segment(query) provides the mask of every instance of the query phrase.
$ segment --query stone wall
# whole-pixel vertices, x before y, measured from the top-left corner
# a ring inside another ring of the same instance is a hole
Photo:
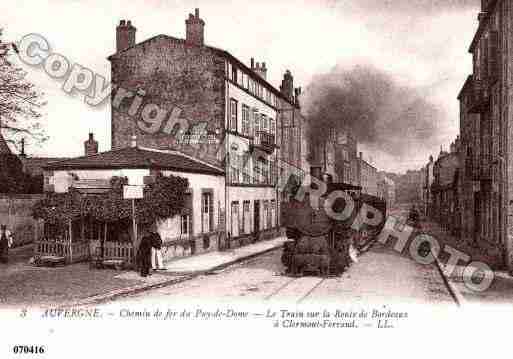
[[[113,84],[130,91],[145,90],[143,109],[145,104],[154,104],[167,112],[162,125],[157,128],[151,124],[141,121],[141,110],[133,116],[128,115],[134,99],[130,98],[121,102],[119,107],[115,108],[117,91],[113,91],[112,125],[112,148],[120,148],[129,146],[133,134],[137,135],[137,142],[139,146],[163,149],[179,149],[192,155],[197,146],[179,146],[176,136],[169,133],[173,123],[168,120],[173,113],[173,119],[182,118],[193,124],[208,121],[208,130],[213,132],[218,128],[223,130],[225,119],[225,61],[217,52],[207,47],[186,45],[184,41],[163,35],[159,35],[119,54],[115,55],[111,58]],[[207,150],[215,152],[216,146],[211,144]],[[218,164],[213,157],[212,163]]]
[[[30,243],[32,243],[42,232],[42,223],[33,219],[32,214],[32,206],[39,200],[43,198],[43,195],[2,195],[0,198],[0,224],[5,224],[10,231],[13,232],[14,238],[14,247]]]

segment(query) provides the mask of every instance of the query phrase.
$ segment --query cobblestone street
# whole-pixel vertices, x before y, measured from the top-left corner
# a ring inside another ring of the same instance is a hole
[[[168,287],[158,289],[132,296],[123,300],[148,303],[153,301],[192,302],[201,302],[210,301],[231,303],[241,301],[255,303],[263,302],[278,303],[303,303],[307,304],[324,303],[344,303],[359,304],[364,303],[453,304],[452,299],[435,267],[419,265],[389,249],[377,246],[360,257],[359,262],[355,264],[340,278],[321,278],[307,277],[298,279],[280,275],[284,269],[280,261],[281,250],[277,250],[240,264],[235,265],[211,275],[206,275]]]
[[[123,272],[112,270],[91,270],[88,263],[81,263],[60,267],[51,268],[47,267],[37,267],[28,263],[29,259],[33,254],[32,246],[26,246],[21,248],[14,249],[9,253],[9,264],[0,264],[0,308],[46,307],[51,306],[69,305],[85,298],[125,288],[137,287],[150,281],[155,282],[169,280],[169,276],[155,275],[144,280],[134,272]]]

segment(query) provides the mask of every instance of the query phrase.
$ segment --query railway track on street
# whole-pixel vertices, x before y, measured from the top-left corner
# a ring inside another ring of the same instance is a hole
[[[299,304],[309,297],[309,296],[328,279],[324,277],[321,278],[317,277],[299,277],[293,278],[287,281],[265,297],[265,301],[278,301],[282,300],[290,302],[293,301]]]

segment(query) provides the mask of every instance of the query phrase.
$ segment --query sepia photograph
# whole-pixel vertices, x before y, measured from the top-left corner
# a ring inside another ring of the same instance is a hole
[[[0,358],[67,358],[165,356],[281,357],[358,356],[434,356],[478,357],[504,354],[499,345],[507,344],[513,318],[513,6],[512,0],[130,0],[0,0],[0,285]]]

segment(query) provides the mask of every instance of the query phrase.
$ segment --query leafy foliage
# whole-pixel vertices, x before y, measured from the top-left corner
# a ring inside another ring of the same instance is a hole
[[[20,159],[15,154],[0,154],[0,193],[15,194],[23,193],[24,194],[41,193],[43,188],[43,179],[42,175],[36,176],[32,176],[29,174],[23,172],[23,165]]]
[[[100,195],[82,195],[72,188],[66,193],[48,193],[46,198],[35,204],[33,208],[33,214],[35,218],[43,219],[49,223],[62,223],[81,216],[87,216],[101,222],[115,222],[132,218],[132,212],[131,201],[123,199],[123,186],[129,183],[127,178],[113,177],[111,181],[111,188],[107,193]],[[144,198],[136,201],[136,219],[139,223],[150,224],[157,220],[175,216],[184,210],[185,194],[189,184],[187,179],[182,177],[157,175],[153,184],[147,185],[144,189]]]
[[[12,154],[0,154],[0,182],[2,185],[1,192],[6,193],[19,193],[22,189],[22,181],[24,176],[22,163],[16,155]]]
[[[42,115],[39,109],[47,103],[41,101],[43,94],[35,88],[35,86],[26,79],[27,72],[12,64],[4,57],[0,55],[0,115],[2,120],[0,124],[0,129],[5,137],[6,141],[17,147],[20,136],[31,138],[32,142],[39,143],[44,142],[47,138],[40,122]]]

